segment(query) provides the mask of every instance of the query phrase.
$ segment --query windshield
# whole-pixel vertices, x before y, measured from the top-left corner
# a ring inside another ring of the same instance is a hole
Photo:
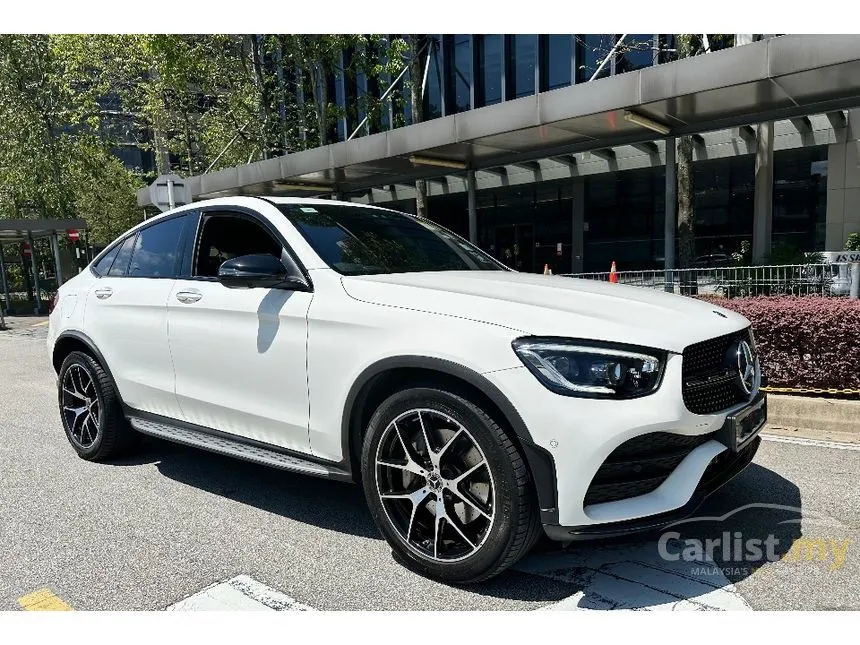
[[[279,208],[296,227],[320,257],[331,267],[340,273],[348,275],[432,271],[475,270],[509,270],[494,259],[459,236],[427,220],[398,212],[357,206],[334,205],[278,204]]]

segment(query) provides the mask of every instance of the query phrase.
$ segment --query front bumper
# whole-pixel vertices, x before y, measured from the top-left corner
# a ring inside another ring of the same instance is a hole
[[[484,374],[508,399],[520,414],[529,436],[520,437],[537,483],[542,522],[553,539],[570,540],[579,535],[607,535],[646,530],[666,517],[672,521],[685,512],[693,512],[705,497],[740,471],[751,460],[759,441],[754,433],[743,439],[748,450],[736,453],[731,450],[732,440],[727,433],[728,417],[739,409],[707,415],[692,414],[685,406],[681,394],[681,355],[671,354],[668,359],[662,385],[658,391],[646,397],[623,401],[575,398],[555,394],[544,388],[524,366]],[[632,439],[652,433],[666,433],[676,436],[701,439],[656,488],[644,494],[597,503],[586,503],[587,492],[601,466],[618,447]],[[728,456],[738,456],[722,469],[723,478],[715,478],[712,463],[728,460]],[[532,454],[544,457],[537,470]],[[547,493],[547,480],[552,480],[552,495]]]
[[[719,469],[710,477],[706,475],[700,480],[688,502],[677,509],[656,515],[624,521],[582,526],[564,526],[545,524],[543,528],[549,538],[561,542],[616,538],[638,533],[645,533],[658,530],[668,525],[692,516],[705,500],[709,496],[732,479],[751,463],[760,445],[761,438],[757,436],[737,453],[725,452],[720,454],[726,456],[725,463],[719,464]]]

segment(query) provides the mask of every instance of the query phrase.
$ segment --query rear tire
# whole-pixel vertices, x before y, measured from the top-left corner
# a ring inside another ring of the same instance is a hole
[[[482,408],[456,394],[431,387],[419,387],[396,392],[381,404],[371,418],[363,443],[362,458],[363,487],[374,521],[400,561],[417,572],[447,583],[461,584],[480,582],[499,574],[527,554],[542,532],[527,464],[506,432]]]
[[[76,351],[70,353],[63,362],[59,371],[58,384],[58,400],[61,419],[69,442],[80,457],[90,461],[102,461],[129,454],[137,448],[140,442],[140,435],[132,429],[124,416],[117,391],[110,376],[90,355]]]

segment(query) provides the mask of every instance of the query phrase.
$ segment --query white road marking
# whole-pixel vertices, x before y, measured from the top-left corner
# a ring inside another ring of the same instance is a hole
[[[520,571],[549,578],[576,586],[579,590],[567,598],[541,609],[554,610],[632,609],[641,610],[751,610],[750,606],[724,575],[722,571],[712,563],[669,562],[660,558],[655,542],[623,548],[582,547],[580,551],[540,554],[527,557],[514,568]]]
[[[768,441],[796,444],[812,447],[819,447],[830,448],[839,450],[860,451],[860,444],[853,444],[801,438],[788,437],[766,434],[761,434],[762,439]]]
[[[265,585],[245,575],[240,575],[229,580],[214,584],[199,592],[167,607],[166,611],[312,611],[312,608],[297,602],[292,598]]]

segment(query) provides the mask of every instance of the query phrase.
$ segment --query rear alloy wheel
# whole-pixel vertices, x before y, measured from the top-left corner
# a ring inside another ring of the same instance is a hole
[[[83,352],[72,352],[64,361],[59,371],[58,386],[58,395],[61,418],[69,442],[81,458],[94,461],[113,458],[129,452],[135,448],[139,442],[140,435],[131,428],[124,416],[116,390],[111,378],[93,358]]]
[[[537,537],[539,527],[525,463],[504,431],[482,410],[465,399],[450,393],[428,388],[417,388],[395,394],[380,406],[370,422],[363,453],[363,465],[365,492],[377,524],[397,554],[421,573],[449,582],[474,582],[488,578],[507,568],[528,551]]]

